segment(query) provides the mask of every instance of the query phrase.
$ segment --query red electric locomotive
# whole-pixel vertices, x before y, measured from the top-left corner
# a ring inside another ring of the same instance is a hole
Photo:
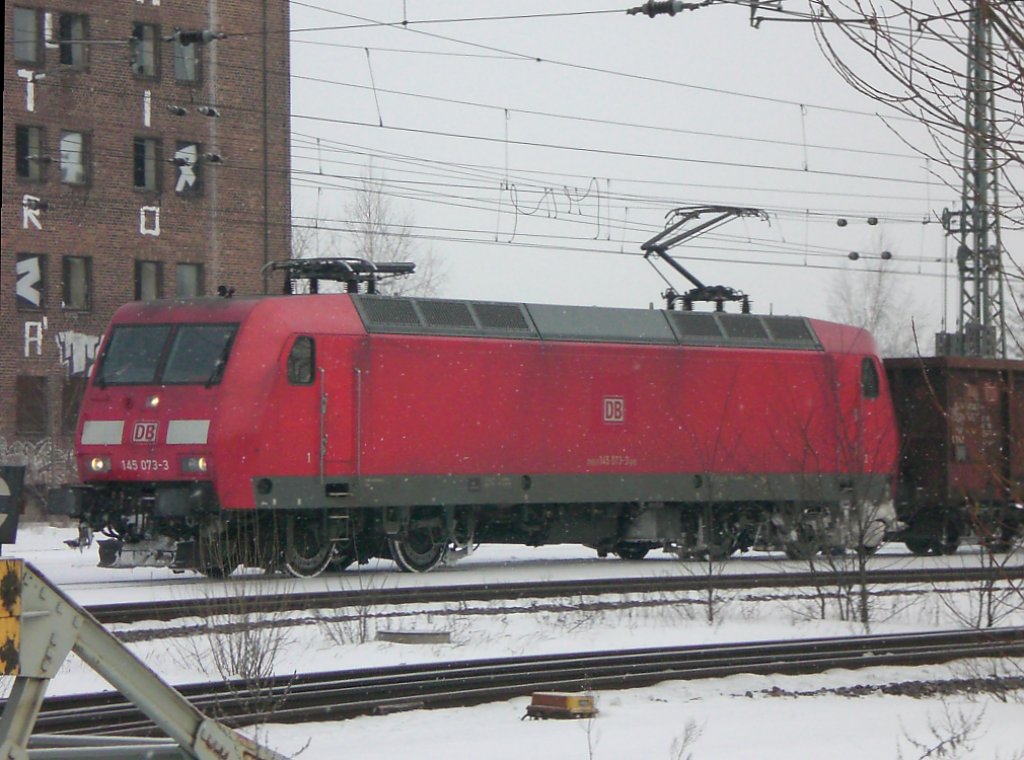
[[[503,303],[316,292],[304,295],[222,298],[130,303],[115,314],[81,406],[76,452],[82,484],[61,489],[51,504],[110,536],[101,546],[102,565],[166,565],[213,574],[229,572],[240,562],[309,575],[373,556],[391,556],[403,570],[424,571],[481,543],[579,543],[626,558],[639,558],[655,547],[687,556],[723,556],[749,548],[780,548],[795,556],[838,546],[873,550],[896,525],[893,495],[898,443],[887,381],[871,337],[861,329],[796,317]],[[343,271],[352,291],[376,276],[366,262],[309,260],[286,264],[313,283]]]

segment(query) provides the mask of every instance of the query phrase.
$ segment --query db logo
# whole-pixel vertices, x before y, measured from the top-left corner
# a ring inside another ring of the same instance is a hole
[[[157,442],[158,423],[154,421],[141,421],[134,424],[132,435],[132,443],[148,443],[152,444]]]
[[[603,400],[603,421],[606,423],[623,423],[625,420],[625,403],[623,398],[619,397],[605,397]]]

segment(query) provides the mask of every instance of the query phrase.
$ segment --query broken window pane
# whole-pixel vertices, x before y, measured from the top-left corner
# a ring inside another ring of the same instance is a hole
[[[69,184],[84,184],[86,180],[85,157],[85,135],[80,132],[62,132],[60,138],[60,160],[61,182]]]

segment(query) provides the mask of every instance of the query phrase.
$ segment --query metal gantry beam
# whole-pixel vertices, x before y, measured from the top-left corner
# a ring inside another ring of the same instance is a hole
[[[206,716],[161,679],[88,613],[28,564],[17,560],[0,561],[5,640],[13,641],[15,647],[5,652],[6,672],[18,676],[0,717],[0,760],[30,760],[34,757],[63,758],[70,760],[123,757],[184,758],[192,760],[288,760],[281,755],[260,746]],[[70,746],[29,749],[30,739],[49,682],[57,673],[67,655],[72,651],[147,715],[170,740],[154,744],[143,741],[128,745],[105,737],[93,737]]]

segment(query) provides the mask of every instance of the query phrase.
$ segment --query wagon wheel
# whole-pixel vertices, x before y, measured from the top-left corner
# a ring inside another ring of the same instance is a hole
[[[428,530],[411,530],[404,539],[394,538],[389,538],[388,542],[392,557],[401,570],[406,572],[421,573],[430,571],[444,560],[448,546],[447,541],[435,539]]]
[[[314,577],[323,572],[334,557],[334,547],[318,521],[294,520],[288,525],[284,554],[284,568],[290,574],[296,577]]]
[[[931,541],[923,538],[907,538],[904,543],[910,552],[917,556],[925,556],[931,553]]]
[[[618,557],[624,560],[635,561],[644,559],[650,550],[650,547],[644,544],[630,543],[620,543],[615,546],[614,552]]]

